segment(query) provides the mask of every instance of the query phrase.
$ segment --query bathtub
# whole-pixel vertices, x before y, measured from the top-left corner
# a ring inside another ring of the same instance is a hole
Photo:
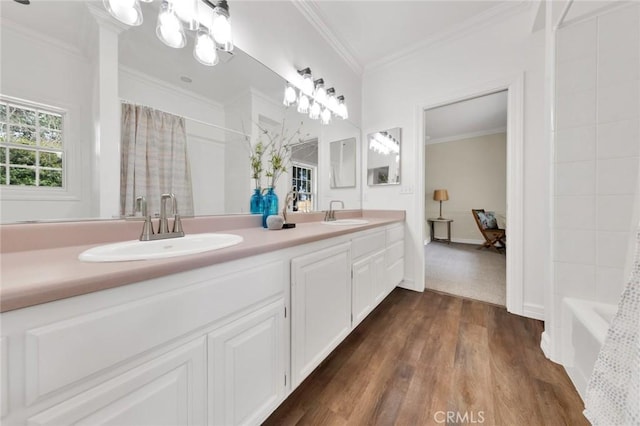
[[[564,298],[562,310],[563,314],[563,325],[562,354],[563,365],[577,390],[584,400],[586,393],[587,384],[591,375],[597,356],[604,342],[610,324],[617,310],[616,305],[602,303],[572,298]]]

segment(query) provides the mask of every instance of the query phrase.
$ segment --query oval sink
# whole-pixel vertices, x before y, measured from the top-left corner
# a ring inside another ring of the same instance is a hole
[[[363,225],[369,223],[369,221],[368,220],[360,219],[337,219],[339,220],[330,221],[326,221],[320,222],[327,225],[340,226],[348,226]]]
[[[190,234],[183,237],[151,241],[143,241],[135,240],[98,246],[87,250],[79,255],[79,260],[87,262],[108,262],[142,260],[149,260],[173,257],[194,254],[223,248],[235,245],[243,241],[241,236],[230,234],[204,233],[202,234]]]

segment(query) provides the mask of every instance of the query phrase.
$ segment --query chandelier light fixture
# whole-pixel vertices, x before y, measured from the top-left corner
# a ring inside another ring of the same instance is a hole
[[[333,115],[343,119],[348,119],[348,110],[344,96],[337,96],[334,87],[326,89],[324,79],[321,78],[314,80],[312,74],[311,69],[308,67],[297,71],[300,77],[296,83],[287,82],[285,88],[283,103],[286,107],[294,105],[297,100],[297,112],[304,114],[308,114],[312,120],[320,119],[323,124],[329,124]]]
[[[215,66],[219,61],[218,50],[230,52],[234,49],[231,33],[229,7],[226,0],[161,0],[160,11],[157,19],[156,34],[161,41],[166,45],[173,48],[183,48],[187,43],[187,31],[192,32],[195,40],[193,54],[196,60],[205,66]],[[140,26],[143,22],[143,14],[140,6],[141,2],[150,3],[155,0],[103,0],[103,4],[108,12],[119,21],[131,26]],[[199,13],[199,7],[203,4],[212,9],[209,13]]]

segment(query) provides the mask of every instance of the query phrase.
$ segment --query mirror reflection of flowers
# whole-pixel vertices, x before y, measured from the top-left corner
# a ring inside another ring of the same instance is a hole
[[[261,190],[261,179],[263,170],[262,159],[264,152],[264,147],[263,142],[259,140],[255,146],[251,151],[250,157],[251,169],[251,177],[255,183],[255,189]]]
[[[275,133],[259,126],[262,133],[268,140],[264,148],[268,156],[268,163],[266,167],[265,174],[268,180],[268,186],[274,189],[280,176],[284,173],[286,173],[291,161],[291,143],[300,141],[301,132],[300,128],[290,134],[285,128],[284,120],[279,133]]]

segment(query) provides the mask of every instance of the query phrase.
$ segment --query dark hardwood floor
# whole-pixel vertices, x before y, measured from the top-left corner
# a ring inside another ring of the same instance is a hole
[[[266,425],[406,425],[476,424],[517,426],[524,425],[589,425],[582,414],[583,404],[563,368],[545,358],[539,346],[543,326],[542,322],[510,314],[502,307],[432,292],[418,293],[397,288],[387,298],[292,394],[266,421]]]

